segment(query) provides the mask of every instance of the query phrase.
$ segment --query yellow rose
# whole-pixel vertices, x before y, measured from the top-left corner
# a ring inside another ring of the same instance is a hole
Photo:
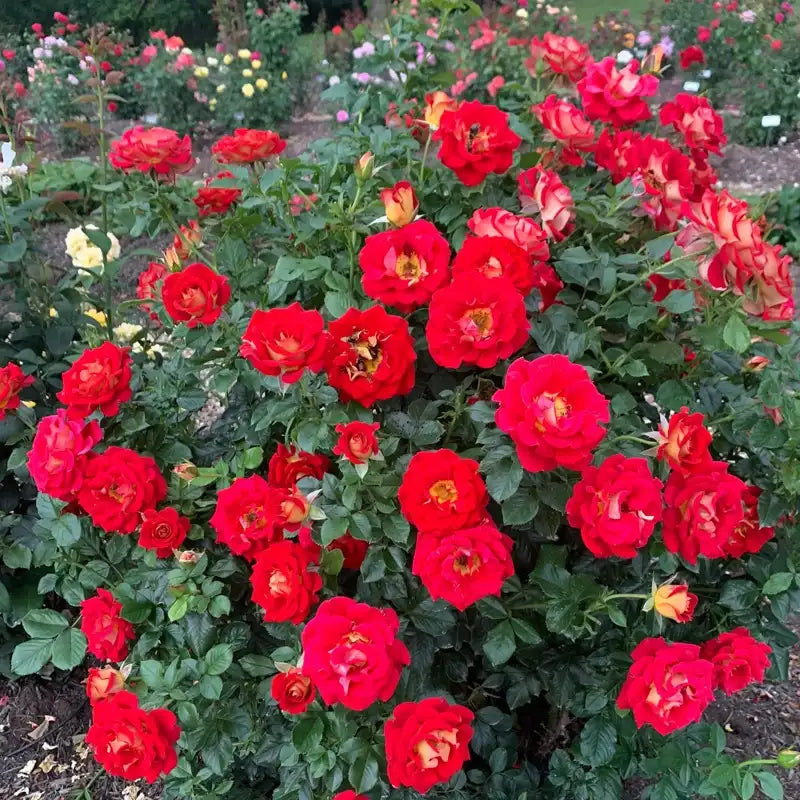
[[[287,80],[288,76],[288,73],[285,71],[283,71],[281,75],[282,80]]]
[[[114,335],[119,341],[126,342],[132,341],[143,329],[141,325],[125,322],[123,322],[113,328]]]
[[[267,90],[269,84],[267,80],[263,78],[258,78],[255,84],[257,88],[261,91]]]
[[[260,68],[262,64],[261,60],[256,59],[251,62],[251,64],[252,68],[256,70]]]
[[[210,98],[208,103],[209,107],[213,110],[216,106],[217,102],[216,98],[211,97],[213,98]]]
[[[233,62],[234,58],[231,54],[226,54],[223,59],[224,64],[229,65]]]
[[[238,57],[243,60],[250,59],[251,55],[251,51],[247,49],[240,49],[237,53]]]
[[[253,96],[255,90],[252,84],[246,83],[241,87],[241,91],[244,96],[249,98]]]
[[[28,408],[32,409],[36,407],[36,402],[31,400],[22,400],[22,404]]]
[[[97,269],[103,267],[103,254],[101,249],[90,241],[84,230],[98,230],[97,226],[90,224],[83,227],[77,227],[69,230],[65,238],[66,253],[71,259],[74,266],[84,269]],[[111,262],[119,258],[121,251],[119,241],[113,233],[109,232],[107,236],[110,242],[111,246],[106,256],[106,261]]]
[[[249,78],[253,76],[253,71],[250,69],[243,69],[242,72],[242,76],[245,77]]]
[[[224,92],[226,87],[224,84],[217,85],[216,92],[220,94]]]
[[[194,69],[194,73],[195,77],[202,78],[208,77],[209,71],[207,67],[199,66]]]
[[[91,307],[83,310],[83,314],[88,317],[92,319],[96,322],[102,327],[106,327],[107,323],[106,315],[103,312]]]
[[[49,316],[52,318],[57,318],[58,314],[57,310],[53,307],[52,306],[49,310]]]

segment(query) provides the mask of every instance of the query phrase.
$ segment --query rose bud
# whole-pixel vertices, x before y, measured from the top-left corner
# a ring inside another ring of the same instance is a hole
[[[771,361],[770,359],[764,356],[756,355],[747,360],[744,365],[744,368],[751,371],[758,372],[762,371]]]
[[[173,468],[173,473],[177,475],[181,479],[187,482],[191,482],[194,478],[198,477],[199,471],[197,467],[190,462],[185,462],[178,465]]]
[[[388,221],[395,227],[402,227],[412,222],[416,215],[419,207],[418,200],[413,187],[408,181],[400,181],[390,188],[383,189],[380,193],[380,199],[384,206]]]
[[[777,765],[786,769],[793,769],[800,765],[800,752],[789,749],[785,749],[778,752],[777,757]]]
[[[195,551],[190,550],[186,550],[181,552],[178,556],[178,562],[182,564],[193,564],[197,563],[201,555],[201,554]]]
[[[360,181],[364,181],[369,179],[373,173],[375,157],[370,151],[366,151],[357,161],[354,166],[354,171],[356,178]]]
[[[379,445],[375,434],[379,427],[379,423],[370,424],[358,421],[354,421],[349,423],[337,425],[335,430],[340,435],[333,450],[334,454],[344,456],[350,463],[358,465],[366,464],[368,460],[379,453]]]
[[[688,591],[688,586],[684,584],[673,585],[665,584],[655,590],[652,597],[654,610],[660,615],[676,622],[683,623],[691,621],[698,600],[697,596]]]
[[[288,714],[298,714],[303,713],[316,697],[316,691],[311,679],[302,673],[301,669],[293,667],[284,672],[279,672],[273,679],[271,685],[271,696],[277,702],[280,709]]]
[[[92,707],[98,702],[106,699],[124,689],[125,683],[125,678],[122,672],[111,667],[106,667],[102,668],[90,668],[88,674],[86,682],[86,693]]]

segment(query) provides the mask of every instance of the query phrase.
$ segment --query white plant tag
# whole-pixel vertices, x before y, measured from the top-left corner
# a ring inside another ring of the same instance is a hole
[[[762,116],[761,126],[765,128],[776,127],[780,125],[781,121],[781,116],[776,114]]]
[[[684,91],[691,92],[699,92],[700,84],[696,81],[686,81],[683,85]]]
[[[712,71],[709,69],[705,69],[701,71],[700,76],[704,79],[708,79],[712,76]]]

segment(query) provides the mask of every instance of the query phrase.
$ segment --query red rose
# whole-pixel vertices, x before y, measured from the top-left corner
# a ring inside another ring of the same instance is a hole
[[[227,278],[218,274],[201,262],[188,265],[178,272],[169,273],[165,278],[162,285],[162,299],[166,313],[175,323],[185,323],[190,329],[200,325],[211,325],[221,316],[223,308],[230,298],[230,286]]]
[[[445,783],[460,770],[469,757],[468,745],[473,735],[471,724],[474,718],[473,712],[463,706],[449,703],[442,698],[430,698],[417,702],[405,702],[398,705],[384,726],[388,778],[393,787],[407,786],[423,794],[439,783]]]
[[[134,626],[119,615],[123,607],[108,590],[98,587],[96,595],[81,602],[81,630],[87,638],[87,651],[99,659],[119,662],[126,658],[128,651],[127,639],[135,639]]]
[[[25,376],[19,366],[13,363],[9,363],[0,369],[0,420],[4,419],[7,412],[19,408],[21,402],[19,395],[22,389],[34,383],[34,376]]]
[[[270,486],[262,477],[254,475],[247,478],[237,478],[231,486],[218,492],[216,508],[209,522],[216,532],[217,541],[226,544],[233,553],[251,559],[269,544],[282,540],[284,516],[282,506],[290,490]]]
[[[234,178],[234,174],[227,170],[223,170],[218,173],[215,178],[210,177],[206,179],[203,187],[199,188],[193,200],[201,217],[213,214],[224,214],[230,209],[231,205],[239,199],[242,193],[241,189],[229,186],[222,187],[213,185],[214,181]]]
[[[698,41],[702,43],[710,40],[711,36],[711,29],[705,26],[698,26],[696,32]]]
[[[307,618],[313,605],[317,602],[319,592],[322,587],[322,580],[317,571],[311,569],[315,564],[314,558],[299,544],[288,539],[268,545],[256,555],[250,578],[252,589],[252,600],[265,610],[264,619],[268,622],[290,622],[298,625]],[[305,673],[311,674],[305,666]]]
[[[95,420],[88,422],[70,419],[65,409],[58,409],[55,415],[44,417],[39,421],[28,457],[28,470],[39,491],[61,500],[72,502],[82,484],[84,471],[92,449],[102,438],[102,430]]]
[[[182,261],[188,258],[192,251],[199,248],[202,242],[202,233],[197,220],[190,220],[188,225],[181,225],[178,231],[173,238],[172,249],[177,260],[173,261],[166,259],[171,267],[178,267]],[[165,251],[165,258],[167,254]]]
[[[293,445],[288,447],[278,442],[275,452],[270,459],[268,466],[268,483],[275,487],[292,488],[301,478],[310,477],[321,480],[330,467],[330,461],[325,455],[308,453],[299,449]]]
[[[93,667],[88,670],[86,685],[86,694],[92,707],[99,702],[107,699],[123,690],[125,686],[125,677],[120,671],[111,667],[97,668]]]
[[[672,414],[668,421],[662,417],[662,421],[657,432],[658,440],[657,458],[667,463],[671,469],[687,475],[691,473],[705,470],[713,460],[709,450],[713,435],[704,427],[704,415],[700,413],[689,413],[688,408],[682,407],[680,411]]]
[[[499,596],[503,582],[514,574],[514,566],[511,557],[513,539],[500,532],[491,522],[453,531],[425,531],[418,534],[411,571],[420,578],[433,600],[443,599],[462,611],[482,598],[491,595]]]
[[[686,584],[675,585],[671,584],[665,584],[654,590],[652,596],[653,610],[662,616],[679,623],[691,622],[699,598],[690,592]]]
[[[700,656],[700,646],[681,643],[669,643],[659,637],[644,639],[631,653],[632,663],[617,700],[617,708],[632,710],[637,729],[649,723],[659,734],[666,735],[700,720],[704,711],[713,700],[713,667],[711,662]]]
[[[537,66],[540,59],[554,72],[564,76],[573,83],[579,81],[584,75],[588,66],[592,63],[592,57],[588,47],[571,36],[562,36],[552,33],[546,32],[541,42],[535,35],[531,40],[530,47],[531,56],[526,62],[526,67],[533,76],[537,77]]]
[[[691,150],[700,149],[721,155],[721,147],[727,143],[723,120],[714,110],[706,98],[694,94],[678,93],[672,102],[663,103],[660,110],[660,121],[662,125],[670,125],[684,137],[685,145]]]
[[[162,708],[146,711],[139,707],[136,695],[127,691],[122,691],[93,707],[92,720],[84,742],[92,749],[95,758],[109,774],[132,781],[144,778],[148,783],[152,783],[173,770],[177,764],[175,745],[181,733],[174,714],[169,710]]]
[[[666,506],[663,519],[663,537],[666,548],[671,552],[679,554],[690,563],[695,564],[699,554],[709,558],[720,558],[725,556],[728,543],[745,518],[743,501],[747,486],[738,478],[728,473],[728,463],[711,461],[702,470],[684,475],[673,471],[666,482],[664,498]]]
[[[512,166],[514,151],[523,141],[508,126],[508,115],[495,106],[485,105],[477,101],[461,103],[457,110],[448,110],[443,113],[438,127],[432,136],[432,140],[442,142],[437,156],[443,164],[452,170],[465,186],[475,186],[481,183],[489,173],[503,174]]]
[[[450,246],[434,225],[425,220],[418,220],[398,229],[389,230],[368,236],[359,256],[364,292],[370,297],[406,313],[428,302],[435,291],[447,283],[449,279]]]
[[[335,429],[340,435],[333,449],[334,454],[343,456],[352,464],[366,464],[372,456],[380,453],[376,432],[380,427],[379,423],[370,424],[359,421],[353,421],[346,424],[338,424]]]
[[[83,482],[78,493],[78,504],[90,517],[93,524],[108,532],[131,533],[138,527],[141,513],[154,508],[166,495],[166,483],[155,461],[126,448],[113,446],[89,459],[86,465]]]
[[[599,467],[586,467],[565,507],[569,524],[580,531],[584,544],[596,557],[607,558],[613,556],[631,559],[636,557],[640,548],[644,547],[662,516],[662,482],[652,476],[646,458],[628,458],[620,453],[607,458]]]
[[[367,796],[362,794],[358,794],[353,790],[346,790],[341,792],[340,792],[333,796],[332,800],[370,800]]]
[[[272,679],[270,690],[272,698],[277,702],[280,709],[289,714],[302,714],[314,700],[316,695],[316,690],[310,678],[297,668],[291,668],[284,672],[278,672]]]
[[[160,295],[160,290],[159,283],[170,273],[165,264],[158,262],[150,262],[147,268],[140,273],[138,279],[136,294],[138,298],[144,301],[157,299]],[[158,317],[156,313],[151,313],[151,304],[142,301],[141,306],[142,310],[149,314],[153,320],[158,321]]]
[[[644,137],[636,131],[603,129],[599,135],[594,154],[597,166],[610,172],[612,180],[615,184],[635,175],[641,167],[640,148]]]
[[[438,365],[454,370],[466,363],[485,369],[494,367],[499,361],[507,358],[526,344],[530,325],[528,320],[523,297],[511,281],[503,277],[489,278],[479,274],[458,276],[449,286],[435,292],[430,304],[428,321],[425,332],[431,357]]]
[[[584,367],[573,363],[564,355],[545,355],[531,361],[518,359],[512,363],[506,374],[503,389],[496,391],[492,399],[500,404],[495,416],[499,428],[509,434],[515,444],[521,464],[527,471],[538,472],[562,467],[579,470],[589,464],[592,452],[607,433],[602,424],[610,421],[608,400],[597,391]]]
[[[528,217],[521,217],[497,207],[476,210],[467,224],[471,232],[480,237],[502,237],[525,250],[534,261],[547,261],[550,256],[547,235],[537,223]]]
[[[292,384],[301,379],[306,369],[316,373],[322,371],[328,341],[322,316],[317,310],[304,310],[298,301],[286,307],[254,311],[242,338],[240,353],[257,369],[265,375],[278,376],[283,383]]]
[[[130,399],[133,393],[130,388],[131,372],[131,361],[127,348],[122,348],[110,342],[104,342],[100,347],[85,350],[62,376],[62,389],[56,396],[60,402],[67,406],[67,414],[74,419],[85,418],[97,409],[106,416],[113,416],[118,413],[120,404]]]
[[[506,277],[522,295],[526,295],[532,290],[536,280],[533,263],[526,251],[507,238],[492,236],[473,236],[465,239],[452,264],[453,277],[455,281],[462,275],[472,276],[478,274],[489,278]]]
[[[756,553],[760,551],[764,544],[774,536],[774,527],[761,527],[758,512],[758,500],[762,491],[756,486],[746,485],[743,497],[744,517],[742,521],[735,529],[725,547],[725,554],[734,558],[740,558],[746,553]]]
[[[541,312],[558,302],[557,296],[565,286],[558,276],[553,267],[546,263],[537,261],[534,265],[534,286],[538,291],[540,298],[537,309]]]
[[[705,64],[706,60],[704,51],[699,45],[690,45],[679,52],[679,56],[680,66],[682,70],[689,70],[693,64]]]
[[[174,550],[182,544],[191,526],[190,520],[182,516],[173,507],[167,507],[158,511],[151,509],[145,510],[142,515],[142,523],[139,536],[139,546],[145,549],[154,550],[159,558],[166,558],[171,556]]]
[[[334,540],[328,546],[329,550],[335,549],[342,551],[344,558],[343,563],[343,567],[349,569],[359,569],[362,565],[369,547],[369,543],[365,540],[357,539],[348,532]]]
[[[461,457],[451,450],[442,449],[434,451],[423,451],[413,455],[404,473],[398,493],[401,512],[406,519],[421,531],[434,530],[456,530],[481,524],[487,516],[488,495],[476,461]]]
[[[739,627],[729,632],[724,632],[715,638],[704,643],[701,648],[702,657],[710,661],[714,670],[714,688],[719,688],[728,696],[740,691],[750,684],[761,682],[770,664],[770,655],[773,649],[767,644],[756,640],[745,627]]]
[[[380,192],[380,199],[384,206],[388,221],[395,227],[402,227],[412,222],[418,212],[419,204],[414,188],[408,181],[402,181],[395,183],[392,187],[384,189]]]
[[[233,134],[224,136],[212,146],[212,152],[218,162],[228,164],[248,164],[267,160],[271,157],[279,155],[286,148],[286,142],[278,134],[268,130],[237,128]]]
[[[595,129],[578,108],[568,101],[551,94],[542,103],[535,105],[531,109],[539,121],[556,141],[562,143],[561,158],[564,163],[580,167],[585,163],[581,153],[591,152],[594,148],[595,136]]]
[[[523,212],[536,211],[541,215],[542,226],[548,237],[557,242],[563,240],[574,228],[574,204],[570,190],[553,170],[544,169],[539,165],[521,173],[518,177],[518,193]]]
[[[354,401],[369,408],[377,402],[410,392],[414,384],[414,366],[416,359],[413,340],[409,332],[408,324],[403,318],[389,314],[378,305],[362,311],[350,307],[343,316],[329,323],[330,340],[326,356],[326,371],[330,385],[338,390],[341,402]]]
[[[598,62],[590,65],[587,69],[586,74],[576,85],[582,100],[584,113],[591,119],[607,123],[616,128],[620,128],[644,121],[651,117],[650,107],[644,98],[654,95],[658,91],[659,80],[654,74],[637,75],[639,64],[635,59],[619,71],[616,67],[616,60],[612,57],[607,57]]]
[[[174,180],[176,175],[188,172],[194,165],[192,154],[190,136],[181,137],[173,130],[161,127],[146,128],[142,126],[136,126],[124,132],[121,138],[111,142],[109,160],[113,166],[127,173],[138,170],[143,173],[154,172],[159,177]]]
[[[646,286],[653,294],[653,299],[656,303],[660,303],[674,290],[686,290],[686,282],[682,279],[669,279],[658,273],[654,273],[647,278]]]
[[[399,619],[392,609],[380,609],[340,596],[324,601],[312,619],[306,625],[301,636],[303,651],[303,670],[312,680],[326,704],[340,703],[351,710],[362,711],[377,701],[386,702],[390,700],[397,686],[403,667],[411,663],[408,648],[397,638]]]

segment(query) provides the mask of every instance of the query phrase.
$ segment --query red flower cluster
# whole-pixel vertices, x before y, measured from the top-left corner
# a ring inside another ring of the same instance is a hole
[[[114,167],[128,173],[135,171],[145,173],[154,172],[157,177],[174,180],[177,174],[188,172],[194,164],[189,136],[180,137],[178,133],[173,130],[161,127],[146,128],[142,126],[136,126],[124,132],[121,138],[110,142],[109,161]]]
[[[581,154],[594,151],[595,129],[578,108],[568,101],[551,94],[543,102],[533,106],[531,110],[553,139],[562,145],[559,155],[561,162],[574,166],[583,166],[585,160]]]
[[[329,704],[340,703],[351,710],[362,711],[377,701],[386,702],[392,697],[399,681],[402,669],[411,662],[408,648],[397,637],[400,621],[393,609],[380,609],[340,596],[324,601],[312,619],[306,625],[301,636],[303,649],[303,671],[315,685],[325,703]]]
[[[214,181],[234,178],[234,174],[227,170],[222,170],[214,177],[207,178],[203,187],[199,188],[193,201],[197,207],[199,215],[202,217],[214,214],[225,214],[241,195],[243,191],[237,187],[225,186],[215,186]]]
[[[619,71],[616,67],[616,60],[612,57],[607,57],[587,68],[585,77],[577,83],[577,88],[582,100],[584,113],[590,119],[607,123],[618,129],[649,119],[651,115],[649,106],[644,98],[654,95],[658,89],[659,80],[655,75],[637,75],[639,63],[633,60]]]
[[[359,465],[365,464],[374,456],[380,452],[376,432],[380,427],[379,423],[367,423],[359,421],[353,421],[346,424],[340,424],[336,426],[335,431],[340,434],[332,452],[343,457],[352,464]]]
[[[134,626],[120,616],[122,606],[108,590],[98,587],[96,595],[81,602],[81,630],[87,638],[89,653],[102,660],[121,661],[129,654],[127,640],[135,638]]]
[[[34,376],[25,376],[19,366],[14,363],[10,363],[0,369],[0,420],[4,419],[8,411],[16,410],[20,405],[20,399],[19,395],[22,389],[34,383]]]
[[[706,60],[704,50],[698,45],[690,45],[679,52],[679,60],[681,69],[685,71],[690,69],[693,64],[705,64]]]
[[[508,127],[508,115],[495,106],[485,105],[477,101],[464,102],[455,111],[447,110],[442,114],[439,125],[433,135],[433,140],[442,142],[437,156],[443,164],[454,171],[459,180],[466,186],[475,186],[481,183],[489,173],[503,174],[511,167],[514,151],[521,143],[521,138]]]
[[[231,297],[230,285],[227,278],[215,272],[203,263],[194,263],[188,265],[179,271],[167,274],[162,283],[161,294],[166,313],[175,323],[185,323],[188,328],[213,324],[220,316],[225,305]]]
[[[761,682],[770,664],[770,655],[773,649],[768,645],[753,638],[749,631],[743,627],[739,627],[729,632],[725,632],[702,645],[701,656],[712,663],[714,670],[714,688],[719,688],[728,696],[740,691],[750,684]]]
[[[130,388],[131,372],[130,365],[131,361],[127,348],[121,348],[110,342],[104,342],[100,347],[85,350],[62,376],[63,387],[56,396],[66,406],[69,417],[73,419],[85,418],[97,409],[107,416],[112,416],[118,413],[120,404],[130,399],[133,393]]]
[[[535,281],[534,268],[530,257],[522,248],[505,238],[485,236],[474,236],[465,239],[452,264],[453,277],[457,281],[462,274],[469,277],[480,275],[489,278],[505,277],[522,295],[527,295],[533,288]]]
[[[668,464],[671,469],[687,475],[693,472],[704,471],[713,460],[708,448],[712,441],[712,434],[704,427],[704,415],[700,413],[689,413],[688,408],[682,407],[680,411],[671,415],[668,421],[663,418],[658,430],[658,445],[656,457]]]
[[[249,164],[267,160],[271,157],[279,155],[286,148],[286,142],[277,134],[268,130],[263,130],[240,128],[235,130],[233,134],[224,136],[212,146],[212,152],[218,162],[228,164]]]
[[[706,98],[694,94],[678,93],[673,101],[665,103],[661,106],[659,117],[663,125],[671,124],[683,137],[687,148],[691,150],[701,150],[721,155],[721,149],[727,142],[722,118],[716,113]]]
[[[523,212],[535,211],[541,215],[542,226],[548,237],[557,242],[562,240],[573,230],[574,206],[570,190],[561,180],[556,172],[537,166],[518,174],[518,193]]]
[[[161,262],[150,262],[147,268],[139,274],[136,293],[137,297],[143,301],[153,300],[159,298],[161,294],[160,284],[169,273],[167,266]],[[149,313],[151,318],[155,321],[158,321],[158,315],[152,312],[149,302],[142,302],[141,307],[144,312]]]
[[[277,444],[276,451],[270,459],[268,466],[268,481],[273,487],[292,488],[301,478],[310,477],[321,480],[330,467],[330,460],[322,454],[313,454],[300,450],[293,445],[288,447],[281,443]]]
[[[746,553],[756,553],[760,551],[764,544],[774,536],[774,527],[761,527],[758,512],[758,501],[761,491],[758,487],[747,485],[744,490],[743,497],[744,516],[742,521],[735,529],[726,545],[726,555],[735,558],[739,558]]]
[[[324,319],[317,310],[305,310],[296,302],[287,307],[267,310],[255,310],[244,333],[239,353],[264,375],[279,376],[283,383],[291,384],[301,379],[306,369],[316,373],[323,369],[328,339],[324,329]]]
[[[182,544],[192,524],[189,519],[180,515],[177,510],[171,507],[167,507],[157,511],[153,509],[148,509],[143,512],[138,544],[142,548],[155,551],[158,558],[166,558],[171,556],[174,550]]]
[[[588,47],[581,42],[570,36],[561,36],[547,31],[541,40],[533,36],[530,45],[531,56],[525,63],[528,70],[535,78],[539,72],[539,64],[542,60],[547,68],[559,75],[563,75],[569,82],[576,83],[585,75],[587,69],[593,60]]]
[[[406,313],[427,303],[435,291],[446,284],[449,279],[450,248],[446,240],[431,223],[425,220],[418,220],[402,227],[368,236],[359,256],[364,292],[370,297]]]
[[[585,545],[597,557],[635,558],[639,549],[647,543],[662,515],[661,481],[652,476],[646,458],[628,458],[618,453],[606,459],[599,467],[586,467],[566,506],[567,517],[570,525],[579,529]]]
[[[95,705],[92,710],[92,721],[85,740],[97,760],[109,774],[133,781],[140,779],[152,783],[175,768],[177,761],[175,746],[181,732],[175,716],[171,711],[162,708],[146,711],[140,708],[138,698],[132,692],[120,691]]]
[[[502,237],[524,250],[534,261],[547,261],[550,256],[546,233],[536,222],[527,217],[522,217],[498,207],[476,209],[467,224],[471,232],[479,237]]]
[[[316,697],[316,691],[311,679],[298,668],[291,668],[284,672],[278,672],[271,681],[270,691],[272,698],[277,702],[280,709],[288,714],[299,714],[304,712]]]
[[[564,355],[545,355],[531,361],[519,358],[512,363],[506,374],[503,388],[494,393],[493,399],[500,404],[495,416],[498,427],[510,435],[516,446],[519,459],[525,469],[536,472],[563,467],[580,470],[590,462],[592,452],[607,433],[602,425],[610,420],[607,400],[597,390],[584,367],[573,363]]]

